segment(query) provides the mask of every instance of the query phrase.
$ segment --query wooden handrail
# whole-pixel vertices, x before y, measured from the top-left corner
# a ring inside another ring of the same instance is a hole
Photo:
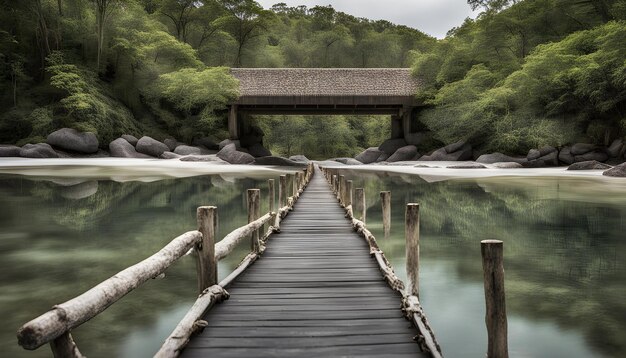
[[[239,243],[272,219],[274,213],[268,213],[260,218],[246,225],[234,230],[217,243],[215,245],[215,256],[216,260],[220,260],[230,254],[236,247]]]

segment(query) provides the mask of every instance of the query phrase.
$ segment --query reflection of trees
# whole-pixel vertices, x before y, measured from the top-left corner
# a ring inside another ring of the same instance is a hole
[[[416,176],[381,173],[374,178],[359,171],[346,171],[346,176],[355,180],[355,187],[365,186],[368,204],[372,205],[368,211],[368,225],[377,237],[382,238],[378,192],[384,190],[392,190],[392,237],[388,240],[379,239],[381,246],[394,262],[404,257],[404,205],[408,202],[420,202],[422,256],[431,259],[453,260],[457,268],[456,275],[465,280],[482,282],[479,240],[495,238],[505,241],[505,255],[507,303],[510,312],[538,320],[550,319],[562,326],[582,331],[591,345],[608,355],[619,355],[626,352],[623,334],[626,330],[626,305],[623,300],[626,290],[624,283],[625,266],[622,254],[626,249],[623,238],[626,231],[626,207],[623,202],[624,192],[615,192],[607,186],[602,191],[603,182],[590,183],[585,179],[530,178],[518,181],[510,179],[451,180],[428,184]]]
[[[266,192],[265,180],[243,179],[230,183],[216,177],[205,176],[147,183],[100,181],[96,193],[86,198],[78,199],[65,199],[62,194],[66,188],[48,181],[33,181],[20,178],[0,178],[0,200],[7,208],[0,217],[0,267],[3,273],[0,283],[3,292],[0,314],[7,319],[0,331],[0,345],[5,348],[7,356],[49,356],[49,347],[43,347],[35,352],[26,352],[16,344],[15,331],[20,325],[49,309],[52,305],[64,301],[81,293],[120,270],[141,260],[158,250],[177,235],[196,228],[195,207],[202,205],[217,205],[219,210],[221,236],[245,223],[247,219],[242,199],[246,189],[260,186],[265,196]],[[196,295],[196,269],[193,257],[185,257],[169,270],[165,279],[150,281],[111,307],[103,314],[76,330],[75,336],[81,349],[91,357],[116,355],[112,349],[134,328],[154,322],[161,314],[181,304],[191,304]],[[248,247],[242,244],[241,251],[228,258],[225,264],[229,271],[237,264]]]

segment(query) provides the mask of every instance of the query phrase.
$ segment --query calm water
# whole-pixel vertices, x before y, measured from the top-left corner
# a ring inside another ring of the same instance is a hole
[[[456,180],[428,184],[416,176],[344,172],[355,180],[356,187],[365,186],[369,208],[367,222],[400,276],[404,277],[404,244],[403,227],[404,203],[421,203],[421,300],[446,357],[484,357],[486,339],[479,240],[496,237],[505,241],[506,292],[509,323],[509,345],[512,357],[626,357],[626,182],[547,178]],[[14,332],[20,325],[152,253],[179,234],[195,228],[195,208],[200,205],[217,205],[222,236],[246,222],[244,189],[255,187],[266,189],[267,176],[239,179],[210,176],[150,182],[87,181],[79,184],[64,180],[34,180],[17,176],[0,176],[0,307],[3,324],[0,328],[0,348],[4,357],[49,357],[47,345],[32,353],[17,346]],[[195,299],[195,261],[190,255],[173,266],[164,279],[152,280],[73,333],[80,349],[89,357],[150,357]],[[393,220],[390,238],[383,238],[378,191],[392,190]],[[220,264],[221,277],[235,266],[248,249],[245,244],[237,254]]]

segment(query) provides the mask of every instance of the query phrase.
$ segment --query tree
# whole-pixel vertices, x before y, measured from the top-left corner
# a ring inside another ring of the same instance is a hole
[[[105,40],[105,30],[106,24],[114,6],[118,4],[120,0],[93,0],[95,5],[96,11],[97,43],[97,57],[96,68],[99,72],[101,62],[103,49]]]
[[[184,42],[187,42],[188,30],[189,26],[193,21],[197,20],[198,2],[197,0],[163,0],[159,8],[159,12],[172,21],[175,29],[177,39]]]

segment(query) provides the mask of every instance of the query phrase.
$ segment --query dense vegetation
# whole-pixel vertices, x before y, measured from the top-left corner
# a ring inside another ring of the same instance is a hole
[[[425,85],[418,95],[428,106],[419,117],[442,144],[468,138],[478,149],[519,153],[544,144],[558,145],[579,140],[603,144],[626,133],[626,0],[468,0],[469,6],[485,10],[476,20],[467,20],[439,41],[417,30],[387,22],[362,19],[334,10],[331,6],[289,7],[279,2],[267,11],[253,0],[29,0],[21,1],[0,0],[0,143],[40,142],[52,130],[66,126],[96,132],[103,147],[120,134],[149,135],[161,139],[171,136],[183,141],[202,136],[227,137],[225,105],[237,96],[237,82],[229,75],[226,67],[412,67]],[[327,117],[256,118],[266,134],[266,145],[280,154],[304,153],[314,157],[350,155],[365,147],[379,144],[389,130],[388,121],[381,117]]]

